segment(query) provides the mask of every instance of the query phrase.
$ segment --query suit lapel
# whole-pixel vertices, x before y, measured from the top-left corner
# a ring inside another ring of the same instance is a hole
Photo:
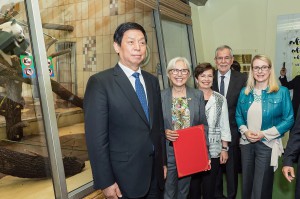
[[[235,88],[234,89],[234,84],[238,82],[235,81],[236,77],[235,74],[237,74],[232,71],[234,70],[231,70],[230,80],[229,83],[227,92],[226,99],[230,101],[231,97],[230,98],[230,93],[233,93]]]
[[[218,75],[216,71],[213,82],[213,90],[219,93],[218,80]]]
[[[143,109],[139,100],[134,89],[131,84],[129,80],[125,74],[122,70],[119,65],[116,65],[114,69],[114,74],[115,80],[118,85],[123,93],[126,97],[133,108],[140,116],[144,121],[145,123],[149,124]],[[147,88],[147,85],[146,86]]]
[[[169,87],[167,91],[165,99],[163,101],[165,109],[163,110],[165,115],[165,118],[167,118],[168,125],[171,129],[173,127],[172,124],[172,92],[171,88],[173,87]]]
[[[190,114],[190,126],[193,126],[194,117],[194,113],[198,111],[197,110],[201,107],[196,107],[196,100],[195,102],[196,97],[195,96],[189,87],[185,87],[187,88],[187,100],[189,108]]]

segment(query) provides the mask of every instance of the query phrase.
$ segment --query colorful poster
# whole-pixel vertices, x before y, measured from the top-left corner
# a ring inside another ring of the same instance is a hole
[[[20,56],[22,71],[24,79],[25,78],[35,78],[36,76],[35,68],[34,66],[33,57],[30,55],[22,55]],[[53,62],[52,57],[48,57],[47,60],[47,65],[50,77],[54,77],[54,75]]]
[[[29,55],[21,55],[20,57],[22,69],[23,77],[26,78],[34,78],[36,77],[36,73],[34,67],[33,57]]]
[[[54,77],[54,73],[53,64],[52,57],[48,57],[47,61],[48,63],[48,68],[50,77]]]

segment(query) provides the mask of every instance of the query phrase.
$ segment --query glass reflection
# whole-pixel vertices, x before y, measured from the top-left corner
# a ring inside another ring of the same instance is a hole
[[[162,26],[164,38],[164,42],[166,50],[166,55],[168,62],[173,58],[179,56],[187,58],[188,62],[189,61],[191,65],[191,53],[189,45],[188,34],[187,29],[187,25],[171,21],[166,17],[162,16]],[[194,84],[193,71],[191,71],[191,76],[186,84],[191,87],[194,87]],[[178,41],[179,42],[174,42],[174,41]]]
[[[9,1],[3,0],[0,6],[0,186],[1,198],[39,198],[38,196],[45,194],[51,198],[54,197],[51,175],[50,164],[47,151],[39,97],[37,87],[34,63],[31,54],[32,50],[30,46],[29,34],[24,5],[23,1]]]

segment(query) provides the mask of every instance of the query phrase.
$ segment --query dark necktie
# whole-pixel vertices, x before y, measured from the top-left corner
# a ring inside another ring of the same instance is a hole
[[[225,96],[224,85],[224,80],[225,76],[221,76],[221,80],[220,89],[220,95],[221,93],[224,97]]]
[[[145,91],[142,84],[141,83],[139,77],[140,74],[136,72],[131,76],[135,77],[135,83],[136,93],[141,104],[146,116],[149,122],[149,114],[147,102],[146,98]]]

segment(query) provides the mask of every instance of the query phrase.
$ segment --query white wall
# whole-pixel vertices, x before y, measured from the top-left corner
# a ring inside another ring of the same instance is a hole
[[[262,53],[268,55],[275,62],[276,46],[276,36],[277,16],[282,15],[300,13],[300,0],[208,0],[205,6],[197,6],[191,3],[192,9],[193,30],[197,57],[197,62],[202,62],[206,61],[214,64],[214,52],[216,48],[221,45],[226,44],[232,47],[235,53],[245,53],[249,52],[255,54]]]

